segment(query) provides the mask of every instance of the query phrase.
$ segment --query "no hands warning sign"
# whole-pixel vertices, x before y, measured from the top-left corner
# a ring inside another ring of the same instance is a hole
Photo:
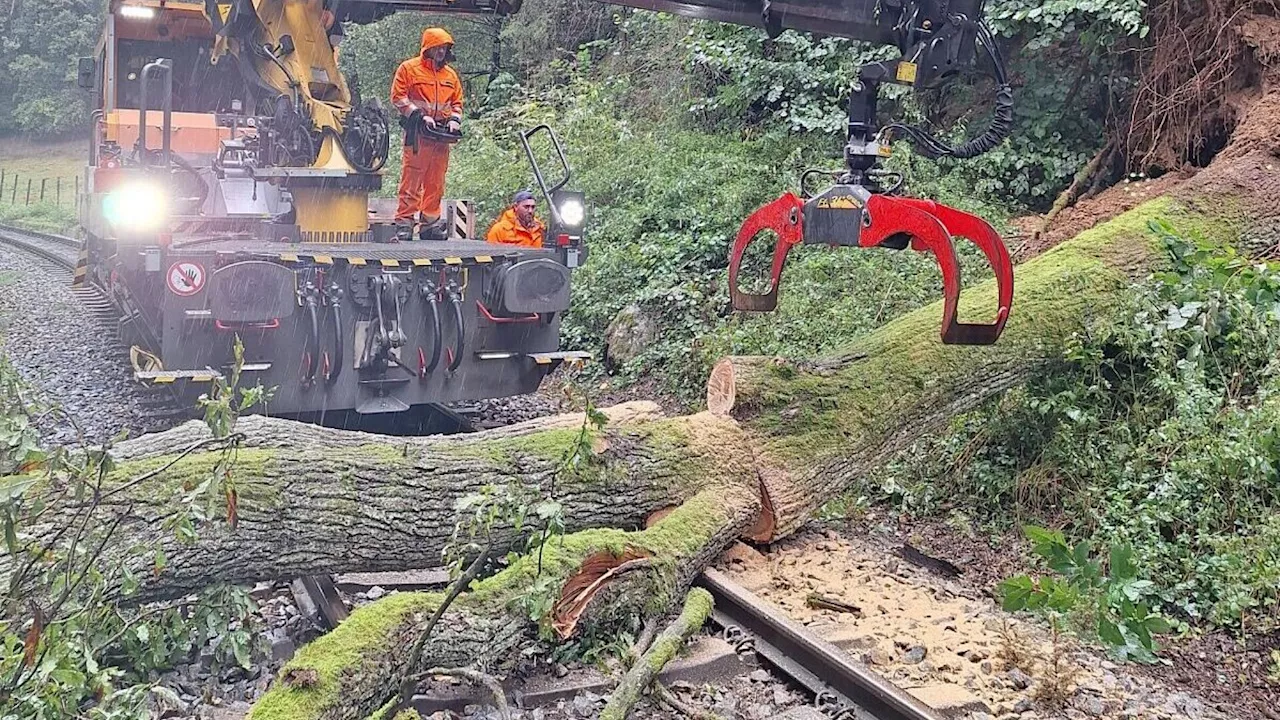
[[[170,291],[179,296],[190,296],[199,292],[205,284],[205,272],[200,264],[189,261],[183,261],[172,264],[167,274],[167,284]]]

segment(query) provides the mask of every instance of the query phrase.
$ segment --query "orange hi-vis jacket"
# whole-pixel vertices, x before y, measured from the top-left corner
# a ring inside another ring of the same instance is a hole
[[[491,243],[506,244],[527,247],[541,247],[545,230],[543,223],[535,217],[532,228],[525,228],[518,219],[513,208],[508,208],[490,228],[485,239]]]
[[[456,71],[447,65],[437,69],[433,62],[424,58],[426,50],[441,45],[453,45],[452,37],[441,28],[427,28],[422,35],[422,49],[419,55],[402,63],[394,75],[390,100],[402,115],[408,116],[416,109],[443,125],[452,120],[462,122],[463,84]],[[450,152],[450,145],[430,142],[421,137],[416,147],[404,149],[398,196],[399,200],[395,217],[398,222],[408,220],[418,212],[424,222],[435,222],[440,216]]]
[[[402,115],[408,115],[416,108],[442,124],[452,120],[462,122],[463,94],[462,82],[456,71],[448,65],[437,69],[432,61],[425,59],[423,55],[427,49],[444,44],[453,44],[452,38],[443,29],[429,28],[423,33],[421,54],[404,61],[395,72],[391,94],[391,101]]]

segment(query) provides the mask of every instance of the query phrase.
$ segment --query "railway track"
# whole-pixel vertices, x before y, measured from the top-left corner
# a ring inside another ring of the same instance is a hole
[[[709,624],[719,628],[719,634],[740,652],[752,651],[771,668],[807,690],[812,700],[806,714],[785,717],[822,718],[829,720],[941,720],[940,714],[916,698],[854,660],[848,653],[820,638],[776,608],[733,581],[723,573],[710,567],[694,583],[710,591],[715,603]],[[311,605],[308,612],[330,628],[337,626],[349,613],[332,576],[319,576],[295,581],[294,596],[301,606]],[[484,703],[484,696],[467,694],[444,697],[416,696],[412,704],[423,716],[445,709],[457,711],[465,706]],[[531,707],[553,702],[573,693],[561,688],[516,693]],[[405,575],[413,579],[402,585],[388,577],[378,584],[385,589],[422,590],[421,573]],[[447,581],[447,574],[434,580],[437,585]],[[607,693],[608,688],[594,688]]]
[[[0,224],[0,243],[16,248],[41,259],[45,265],[65,276],[69,281],[73,275],[78,253],[82,243],[74,238],[27,230]]]
[[[4,225],[0,225],[0,245],[16,249],[37,259],[40,265],[54,279],[65,283],[71,293],[85,309],[93,324],[103,332],[98,339],[110,344],[112,353],[127,367],[129,363],[129,349],[120,341],[119,328],[120,315],[117,308],[97,287],[90,284],[71,286],[83,241],[74,238]],[[138,404],[149,417],[157,420],[184,419],[193,413],[178,403],[166,388],[139,385]]]
[[[810,691],[815,698],[814,705],[836,720],[941,720],[933,710],[908,693],[856,662],[844,651],[818,637],[774,607],[731,580],[724,573],[709,567],[695,583],[710,592],[714,600],[712,620],[730,636],[744,634],[750,638],[755,651],[772,665]]]

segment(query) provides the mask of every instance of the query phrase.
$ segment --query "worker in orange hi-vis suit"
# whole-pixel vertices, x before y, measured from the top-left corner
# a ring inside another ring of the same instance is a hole
[[[428,28],[422,34],[421,54],[402,63],[393,77],[391,100],[406,124],[406,137],[395,221],[401,225],[400,236],[405,239],[411,238],[414,213],[420,213],[422,225],[421,237],[443,239],[446,235],[441,206],[450,151],[449,144],[431,140],[415,131],[419,123],[430,131],[447,127],[450,133],[459,133],[462,116],[463,94],[461,79],[448,63],[454,39],[442,28]]]
[[[542,247],[545,230],[543,223],[534,216],[536,204],[533,193],[528,190],[522,190],[515,195],[511,205],[488,230],[486,240],[491,243],[504,244],[526,247]]]

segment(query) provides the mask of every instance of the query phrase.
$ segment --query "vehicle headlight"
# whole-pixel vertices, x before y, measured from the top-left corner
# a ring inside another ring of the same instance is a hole
[[[571,198],[563,201],[559,207],[559,214],[562,221],[568,226],[577,227],[582,225],[585,215],[585,209],[583,203],[579,200]]]
[[[108,222],[116,228],[122,230],[142,232],[158,230],[167,218],[168,197],[164,189],[157,184],[145,181],[132,181],[106,194],[103,203],[103,213]]]

